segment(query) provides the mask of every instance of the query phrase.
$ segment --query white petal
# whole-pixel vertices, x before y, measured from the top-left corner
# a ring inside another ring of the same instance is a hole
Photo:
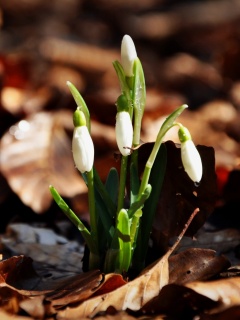
[[[87,171],[88,172],[92,169],[93,165],[94,157],[94,147],[92,139],[86,126],[79,126],[81,127],[76,127],[74,130],[72,142],[72,149],[74,162],[78,170],[83,173]]]
[[[201,158],[198,151],[195,146],[192,140],[187,140],[181,144],[181,156],[183,165],[186,172],[191,179],[195,182],[200,182],[200,181],[202,177],[202,163]]]
[[[129,35],[125,35],[123,38],[121,46],[121,61],[125,74],[129,77],[133,76],[133,67],[134,61],[137,57],[137,55],[134,43],[132,39]]]
[[[125,156],[129,155],[131,152],[130,148],[132,147],[133,133],[133,129],[131,119],[129,113],[125,111],[124,111],[117,113],[116,120],[116,125],[115,129],[116,133],[116,139],[118,147],[122,155]]]

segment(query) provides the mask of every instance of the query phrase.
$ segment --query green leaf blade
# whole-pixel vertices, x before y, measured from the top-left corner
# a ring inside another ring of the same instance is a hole
[[[96,250],[95,245],[92,240],[90,232],[82,222],[77,216],[70,208],[57,191],[53,186],[49,186],[49,189],[53,197],[53,198],[59,207],[63,212],[78,229],[81,233],[90,251],[95,252]]]
[[[118,172],[116,168],[111,168],[108,175],[106,180],[105,185],[106,190],[109,195],[109,196],[114,204],[117,205],[117,201],[119,184],[119,177]]]
[[[128,271],[131,261],[132,252],[131,247],[130,226],[130,220],[129,220],[127,211],[125,209],[121,209],[118,215],[117,230],[117,232],[119,241],[120,253],[120,258],[119,269],[121,273]]]

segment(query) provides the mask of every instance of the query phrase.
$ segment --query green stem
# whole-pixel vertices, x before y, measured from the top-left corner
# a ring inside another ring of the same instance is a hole
[[[165,135],[173,126],[178,125],[180,124],[178,123],[174,123],[175,119],[187,108],[187,105],[183,105],[180,107],[167,117],[160,129],[155,142],[151,153],[146,164],[143,175],[142,181],[140,186],[139,195],[144,191],[146,187],[149,182],[150,173],[156,157]]]
[[[143,175],[141,183],[139,190],[139,192],[138,196],[140,196],[143,192],[148,184],[149,180],[152,167],[152,164],[147,162],[147,164],[145,166]]]
[[[119,190],[118,199],[117,214],[118,214],[120,210],[124,207],[124,203],[125,191],[126,184],[127,170],[128,156],[122,156],[121,163],[120,175]]]
[[[88,182],[87,184],[88,186],[88,197],[89,209],[90,219],[91,233],[93,241],[95,244],[97,252],[96,253],[96,254],[100,253],[98,251],[98,239],[97,220],[95,202],[94,183],[94,176],[93,169],[91,169],[91,171],[86,173],[87,178]]]

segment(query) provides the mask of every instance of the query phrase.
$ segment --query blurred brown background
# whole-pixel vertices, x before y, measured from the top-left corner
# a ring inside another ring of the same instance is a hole
[[[184,113],[181,120],[191,131],[195,143],[214,146],[216,153],[216,165],[219,183],[219,197],[229,174],[233,171],[239,172],[240,140],[240,2],[236,0],[173,1],[161,0],[117,0],[113,1],[99,0],[73,0],[49,1],[41,0],[7,1],[1,0],[0,5],[0,131],[1,141],[0,206],[1,222],[0,231],[3,232],[10,221],[46,220],[52,222],[61,215],[51,199],[48,189],[49,184],[53,184],[83,218],[87,218],[86,188],[74,166],[71,156],[72,112],[76,106],[66,86],[66,80],[70,81],[79,89],[89,108],[92,119],[92,134],[96,150],[96,166],[104,180],[111,165],[116,165],[113,155],[116,148],[114,129],[115,117],[115,102],[120,92],[119,85],[112,64],[114,60],[120,59],[120,50],[121,40],[124,34],[129,34],[133,39],[145,72],[147,91],[146,113],[143,122],[142,141],[154,141],[162,120],[174,109],[185,102],[189,105],[189,110]],[[167,138],[178,142],[176,134],[173,130]],[[234,188],[234,198],[240,199],[239,189]]]

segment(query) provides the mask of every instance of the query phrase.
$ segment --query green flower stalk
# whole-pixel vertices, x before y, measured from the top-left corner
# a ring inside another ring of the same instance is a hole
[[[181,143],[181,157],[184,169],[192,181],[195,182],[199,183],[202,177],[202,171],[203,171],[201,158],[197,149],[194,144],[192,140],[191,135],[187,128],[183,126],[180,126],[180,128],[178,132],[179,139]]]

